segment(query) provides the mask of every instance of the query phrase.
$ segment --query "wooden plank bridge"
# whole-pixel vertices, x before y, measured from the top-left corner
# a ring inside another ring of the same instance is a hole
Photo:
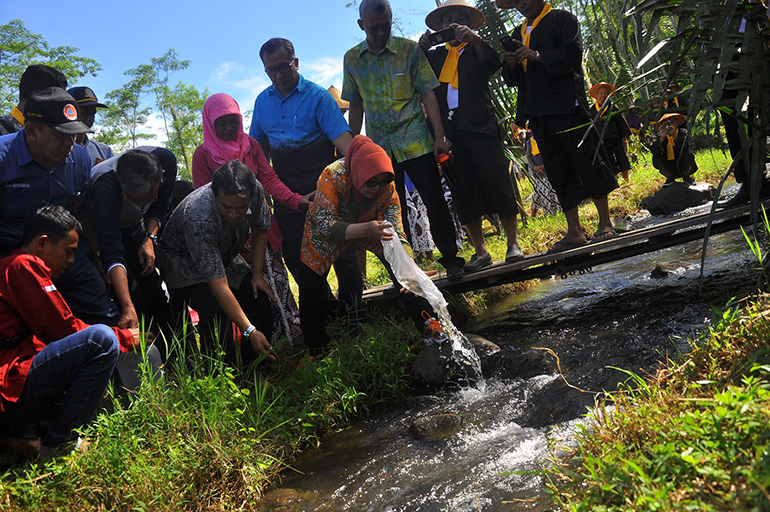
[[[459,293],[538,278],[542,279],[554,276],[566,276],[572,273],[585,271],[595,266],[705,238],[710,209],[706,212],[665,222],[652,226],[621,233],[609,239],[554,253],[544,252],[528,255],[523,259],[512,263],[496,262],[482,270],[450,280],[441,275],[433,278],[435,284],[441,289],[451,293]],[[729,209],[716,210],[710,230],[710,235],[731,231],[751,224],[750,205],[746,204]],[[365,290],[363,299],[374,300],[395,297],[397,292],[390,284]],[[759,204],[770,211],[770,199]]]

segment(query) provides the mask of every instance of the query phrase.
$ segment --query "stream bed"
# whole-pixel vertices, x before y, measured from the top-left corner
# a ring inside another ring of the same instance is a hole
[[[699,278],[701,241],[600,266],[585,274],[549,280],[492,306],[470,324],[460,326],[463,332],[480,335],[500,346],[493,375],[477,388],[410,398],[402,405],[356,425],[325,440],[321,446],[304,454],[284,476],[280,487],[269,491],[259,505],[261,510],[290,512],[323,511],[444,512],[554,510],[538,471],[547,466],[554,452],[574,445],[576,433],[599,392],[614,390],[629,377],[616,367],[642,374],[653,372],[661,359],[689,351],[689,340],[708,330],[714,305],[722,308],[730,298],[747,296],[757,284],[756,260],[739,230],[710,238],[703,278]]]

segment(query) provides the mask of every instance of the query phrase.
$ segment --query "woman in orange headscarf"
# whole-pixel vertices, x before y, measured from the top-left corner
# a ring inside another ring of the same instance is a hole
[[[313,297],[301,298],[300,307],[306,344],[312,349],[324,347],[329,340],[324,328],[326,313],[325,289],[324,285],[329,268],[350,244],[370,250],[383,260],[383,248],[381,240],[397,237],[411,256],[411,251],[402,226],[400,203],[393,183],[394,173],[391,160],[384,150],[367,137],[358,134],[352,141],[345,159],[341,159],[328,166],[319,177],[315,199],[308,211],[302,243],[301,257],[307,271],[299,278],[311,285],[306,288],[317,290]],[[400,294],[418,329],[423,326],[422,310],[431,311],[427,301],[412,295]],[[357,304],[355,320],[360,322],[362,310],[363,279],[352,304]],[[312,307],[315,314],[306,316],[314,319],[314,325],[306,325],[305,314]],[[309,338],[308,333],[318,333],[315,337]]]

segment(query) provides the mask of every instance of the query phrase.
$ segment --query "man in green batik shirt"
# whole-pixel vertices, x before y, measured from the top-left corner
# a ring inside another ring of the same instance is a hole
[[[451,145],[445,136],[438,105],[433,91],[439,84],[426,58],[416,42],[391,35],[392,12],[388,0],[363,0],[359,7],[360,19],[357,24],[366,32],[366,40],[347,51],[344,60],[344,76],[342,98],[350,102],[349,124],[354,135],[359,134],[365,111],[367,135],[385,150],[392,159],[396,185],[404,216],[407,212],[404,176],[405,171],[418,191],[427,209],[433,238],[442,255],[439,262],[446,267],[448,277],[460,277],[463,273],[464,260],[458,256],[454,227],[443,193],[435,156],[442,153],[450,153]],[[420,102],[424,104],[435,138],[430,134]],[[409,225],[404,217],[404,227]]]

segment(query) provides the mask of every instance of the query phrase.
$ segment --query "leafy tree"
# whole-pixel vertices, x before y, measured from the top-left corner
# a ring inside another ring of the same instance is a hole
[[[45,64],[60,70],[67,78],[70,84],[75,84],[82,77],[88,75],[94,76],[102,69],[101,65],[92,59],[75,55],[80,49],[69,46],[60,46],[52,47],[41,35],[30,32],[24,25],[23,20],[15,19],[0,26],[0,112],[10,111],[18,102],[18,85],[21,75],[28,66],[34,64]]]
[[[162,57],[152,58],[150,64],[143,64],[126,72],[126,74],[133,77],[139,91],[151,94],[155,99],[155,103],[164,122],[164,128],[169,148],[177,155],[182,175],[190,176],[193,150],[202,140],[201,113],[208,91],[199,92],[194,85],[186,85],[180,82],[173,88],[169,86],[169,80],[175,72],[186,69],[190,65],[190,60],[180,60],[177,51],[170,48]]]
[[[193,85],[189,85],[179,82],[173,89],[169,89],[166,93],[166,109],[171,121],[171,125],[167,147],[173,151],[179,160],[180,174],[184,178],[191,179],[192,156],[195,149],[203,141],[202,112],[206,98],[210,95],[206,88],[202,93]]]
[[[137,132],[147,121],[152,111],[149,107],[142,107],[141,103],[142,95],[142,85],[137,79],[132,79],[120,88],[109,92],[106,97],[109,107],[107,111],[100,112],[103,129],[95,139],[112,146],[114,150],[123,151],[137,146],[140,139],[152,139],[152,135]]]

